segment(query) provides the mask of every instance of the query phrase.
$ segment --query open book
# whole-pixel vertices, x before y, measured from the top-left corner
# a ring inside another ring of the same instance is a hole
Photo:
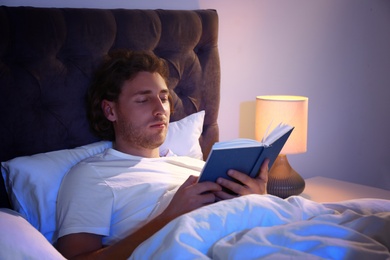
[[[292,132],[294,127],[284,124],[279,124],[271,133],[263,137],[263,141],[259,142],[251,139],[235,139],[230,141],[220,142],[214,144],[199,178],[199,182],[208,181],[215,182],[218,177],[221,177],[232,180],[227,174],[228,169],[234,169],[247,174],[253,178],[257,176],[263,162],[266,158],[270,158],[269,169],[271,168],[275,160]]]

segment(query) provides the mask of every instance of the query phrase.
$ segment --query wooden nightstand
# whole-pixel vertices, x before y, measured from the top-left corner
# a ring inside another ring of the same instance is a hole
[[[318,202],[336,202],[346,200],[362,198],[373,198],[386,199],[390,200],[390,190],[386,190],[368,186],[357,184],[347,182],[323,177],[313,177],[311,178],[305,179],[305,189],[300,196]]]

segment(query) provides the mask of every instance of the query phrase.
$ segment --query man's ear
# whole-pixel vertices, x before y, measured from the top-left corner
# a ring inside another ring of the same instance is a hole
[[[114,122],[116,120],[116,116],[114,108],[115,106],[114,102],[106,100],[103,100],[101,104],[101,107],[103,112],[105,116],[109,121]]]

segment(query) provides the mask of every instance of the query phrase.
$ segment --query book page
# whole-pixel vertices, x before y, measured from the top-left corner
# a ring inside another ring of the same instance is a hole
[[[217,149],[227,149],[234,148],[247,147],[251,147],[262,146],[263,144],[255,140],[243,138],[239,138],[234,140],[219,142],[214,144],[212,148],[212,149],[216,150]]]
[[[267,134],[263,137],[262,143],[263,143],[267,146],[271,145],[274,142],[278,139],[284,134],[293,128],[293,127],[287,124],[281,123],[275,127],[272,131],[271,133]]]
[[[281,123],[278,125],[268,134],[268,129],[266,134],[263,138],[261,142],[251,139],[243,138],[239,138],[227,141],[218,142],[214,144],[212,148],[213,150],[226,149],[237,148],[252,147],[269,146],[287,132],[293,128],[292,126],[285,124]]]

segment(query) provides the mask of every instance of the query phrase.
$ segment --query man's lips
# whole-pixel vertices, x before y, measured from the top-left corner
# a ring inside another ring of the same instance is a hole
[[[162,128],[167,126],[167,123],[164,121],[159,121],[161,122],[156,122],[151,125],[150,126],[150,127],[155,128]]]

